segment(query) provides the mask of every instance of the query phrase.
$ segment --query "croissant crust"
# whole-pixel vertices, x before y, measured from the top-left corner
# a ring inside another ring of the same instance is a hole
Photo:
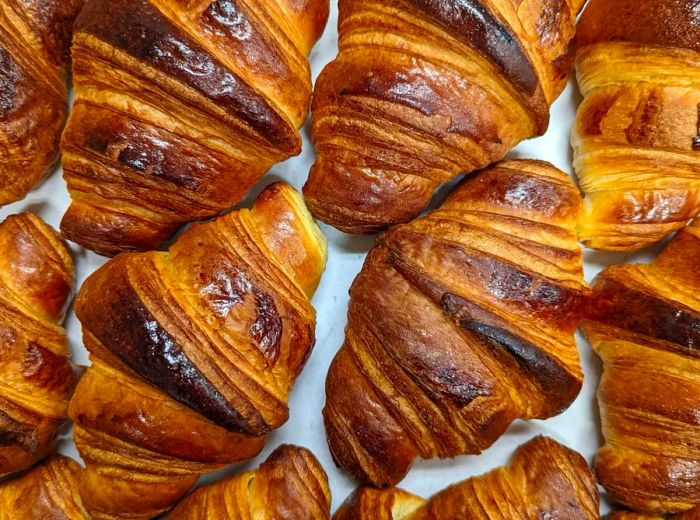
[[[604,363],[598,394],[605,445],[597,453],[595,467],[599,481],[615,498],[627,506],[642,513],[657,514],[687,511],[700,504],[700,427],[697,403],[700,397],[700,362],[697,351],[700,340],[700,226],[697,222],[677,235],[650,265],[618,265],[607,268],[596,279],[590,313],[583,322],[583,332]]]
[[[59,140],[67,117],[68,99],[66,79],[72,24],[85,0],[0,0],[0,206],[20,200],[55,168],[58,158]]]
[[[584,459],[577,453],[546,437],[537,437],[517,449],[509,465],[453,485],[426,500],[394,487],[382,490],[366,487],[359,488],[344,502],[334,516],[333,520],[455,520],[487,519],[492,520],[531,520],[549,518],[573,520],[596,520],[600,518],[598,510],[599,496],[593,476]]]
[[[20,477],[0,484],[0,520],[90,520],[82,504],[78,489],[82,478],[82,469],[78,463],[67,457],[58,454],[50,457]]]
[[[406,225],[398,226],[381,235],[351,288],[345,341],[331,365],[326,382],[325,425],[330,448],[337,463],[359,481],[382,485],[394,484],[404,476],[414,458],[448,457],[466,453],[478,453],[492,444],[515,418],[546,418],[565,410],[580,391],[582,377],[574,336],[589,290],[583,279],[580,250],[573,230],[580,210],[580,196],[567,176],[549,164],[533,161],[504,162],[460,182],[440,208]]]
[[[76,100],[62,141],[63,167],[72,202],[60,226],[69,238],[100,253],[112,255],[122,251],[155,249],[186,222],[212,217],[237,202],[273,164],[299,153],[301,144],[298,129],[306,118],[311,96],[310,70],[306,55],[324,27],[328,13],[328,0],[211,0],[193,3],[187,0],[89,0],[76,22],[72,55]]]
[[[525,2],[470,0],[455,2],[443,0],[339,0],[339,55],[321,72],[314,89],[311,132],[318,156],[303,191],[314,215],[341,230],[351,232],[372,232],[413,219],[427,206],[436,187],[463,172],[471,172],[499,160],[521,140],[544,133],[549,122],[549,107],[563,89],[573,64],[574,21],[583,0],[537,0]]]
[[[282,445],[273,452],[257,470],[239,474],[216,483],[200,487],[182,501],[168,516],[169,520],[191,520],[203,518],[223,518],[232,520],[329,520],[331,496],[326,473],[312,453],[306,449],[288,445]]]
[[[0,476],[24,469],[54,451],[58,431],[67,419],[67,405],[77,378],[75,370],[69,359],[70,354],[66,334],[60,325],[74,284],[73,263],[68,249],[53,229],[31,213],[9,216],[0,226],[0,347]]]
[[[87,467],[81,492],[87,509],[95,518],[144,518],[157,515],[181,497],[201,474],[256,455],[262,447],[265,435],[288,420],[287,397],[314,344],[315,313],[309,301],[319,281],[326,259],[325,241],[297,193],[289,185],[271,184],[260,194],[252,210],[241,210],[189,228],[166,252],[120,254],[90,276],[83,285],[76,300],[76,313],[82,324],[85,344],[93,362],[79,383],[70,405],[70,417],[75,421],[74,438]]]
[[[610,250],[635,250],[646,246],[683,227],[700,212],[700,42],[700,24],[696,0],[591,0],[582,16],[578,32],[579,42],[576,63],[578,81],[584,98],[579,108],[573,132],[574,165],[580,186],[585,193],[584,211],[579,227],[579,238],[589,247]]]

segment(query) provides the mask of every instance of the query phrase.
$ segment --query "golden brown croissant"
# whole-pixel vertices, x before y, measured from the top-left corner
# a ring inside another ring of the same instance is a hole
[[[0,520],[88,520],[89,517],[82,504],[78,490],[82,477],[82,468],[73,460],[62,455],[54,455],[32,469],[20,477],[0,484]]]
[[[531,0],[520,2],[505,0],[465,0],[458,2],[443,0],[339,0],[339,56],[324,69],[316,83],[312,111],[312,135],[318,155],[303,192],[315,216],[347,232],[373,232],[414,218],[429,202],[436,187],[462,172],[474,171],[500,159],[521,140],[544,133],[549,122],[549,107],[562,91],[573,64],[571,45],[575,30],[575,17],[585,0]]]
[[[152,249],[171,236],[183,223],[210,217],[237,202],[271,165],[300,152],[301,142],[298,129],[307,116],[311,93],[310,71],[306,55],[325,26],[329,0],[89,0],[76,23],[72,54],[76,100],[62,143],[64,174],[73,200],[60,226],[69,239],[107,255],[122,251]]]
[[[0,0],[0,206],[21,199],[54,169],[58,160],[59,140],[66,120],[68,105],[66,76],[72,24],[85,0]]]
[[[574,520],[595,520],[600,518],[598,510],[599,496],[593,476],[582,456],[547,437],[537,437],[518,448],[508,466],[499,468],[479,477],[474,477],[451,486],[426,500],[396,488],[381,490],[365,487],[360,488],[346,500],[334,516],[333,520]]]
[[[696,508],[686,512],[662,516],[651,514],[644,514],[626,510],[619,509],[614,511],[609,515],[605,517],[608,520],[700,520],[700,509]]]
[[[129,253],[116,256],[87,279],[76,300],[76,313],[82,324],[85,344],[91,355],[92,364],[77,387],[68,412],[75,422],[74,439],[87,466],[82,495],[87,509],[96,518],[140,518],[153,516],[174,504],[202,473],[254,456],[261,448],[266,434],[283,424],[288,418],[287,397],[291,387],[309,355],[314,342],[315,312],[309,301],[325,268],[326,241],[308,212],[299,193],[288,185],[274,184],[264,190],[251,210],[241,210],[190,228],[165,252]]]
[[[67,419],[67,405],[76,380],[76,374],[69,360],[70,353],[66,333],[60,325],[74,284],[73,262],[68,249],[53,229],[31,213],[9,216],[0,227],[0,476],[24,469],[54,450],[57,432]]]
[[[171,520],[201,520],[205,519],[232,520],[329,520],[331,495],[326,474],[318,461],[311,452],[306,449],[288,445],[283,445],[276,449],[257,470],[242,473],[216,483],[200,487],[182,501],[167,518]]]
[[[603,362],[603,372],[598,392],[603,434],[607,443],[597,453],[595,467],[599,482],[621,502],[632,509],[647,513],[658,513],[684,511],[700,504],[700,360],[697,355],[700,344],[700,224],[696,223],[679,234],[650,265],[615,265],[604,270],[596,279],[590,311],[583,323],[584,333]]]
[[[700,22],[697,15],[698,0],[591,0],[579,24],[579,47],[576,64],[578,80],[584,99],[579,109],[572,137],[575,154],[574,165],[581,187],[586,194],[579,232],[580,239],[589,247],[612,250],[632,250],[646,246],[681,228],[700,211]]]
[[[582,375],[574,336],[589,289],[583,279],[581,253],[574,231],[581,204],[580,196],[568,176],[546,163],[531,161],[502,162],[461,182],[439,209],[406,225],[398,226],[381,235],[352,286],[345,342],[332,363],[326,383],[325,425],[330,447],[336,462],[359,481],[383,485],[398,483],[416,457],[447,457],[468,453],[478,453],[493,443],[514,419],[547,418],[565,410],[581,389]]]

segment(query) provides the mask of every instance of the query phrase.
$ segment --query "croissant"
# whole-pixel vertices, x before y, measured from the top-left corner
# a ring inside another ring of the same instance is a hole
[[[0,206],[21,199],[53,170],[57,164],[60,136],[66,120],[68,105],[66,76],[72,25],[85,0],[0,0]]]
[[[69,250],[53,229],[30,212],[8,217],[0,226],[0,341],[0,476],[25,469],[54,450],[58,432],[67,419],[68,401],[78,376],[69,359],[70,353],[66,334],[61,324],[74,283],[73,263]]]
[[[574,165],[580,185],[586,195],[579,230],[580,239],[589,247],[610,250],[632,250],[642,248],[685,226],[688,221],[700,213],[700,24],[693,13],[697,11],[697,0],[591,0],[582,16],[578,36],[580,44],[576,62],[578,80],[584,99],[579,109],[572,136],[574,151]]]
[[[572,41],[575,31],[575,18],[585,0],[534,0],[525,2],[469,0],[451,2],[432,0],[339,0],[339,55],[323,71],[315,84],[311,132],[318,156],[303,191],[314,216],[346,232],[372,232],[413,219],[427,206],[436,187],[461,173],[473,171],[500,159],[521,140],[545,133],[549,120],[549,107],[562,91],[573,65]]]
[[[78,490],[82,475],[82,468],[73,460],[62,455],[53,455],[20,477],[0,484],[0,520],[88,520],[89,517],[82,504]]]
[[[590,291],[583,278],[581,252],[574,229],[581,205],[580,195],[567,175],[545,162],[511,160],[464,179],[441,207],[424,217],[394,228],[381,235],[351,288],[345,341],[331,365],[326,382],[325,428],[335,462],[359,481],[382,486],[395,484],[403,477],[416,457],[430,458],[480,452],[494,442],[514,419],[548,418],[566,409],[581,389],[582,376],[574,334]]]
[[[390,488],[382,490],[366,487],[359,488],[344,502],[334,516],[333,520],[534,520],[552,519],[573,520],[596,520],[600,518],[598,510],[599,497],[594,478],[584,459],[577,453],[546,437],[537,437],[518,448],[508,466],[496,469],[482,476],[474,477],[451,486],[426,500],[396,488]]]
[[[307,116],[311,93],[310,69],[306,56],[324,28],[328,13],[328,0],[200,0],[89,0],[76,22],[72,55],[76,100],[62,143],[64,174],[72,200],[60,226],[67,238],[105,255],[126,251],[154,249],[186,222],[211,217],[237,202],[273,164],[299,153],[301,142],[298,130]]]
[[[288,445],[282,445],[273,452],[257,470],[242,473],[216,483],[200,487],[182,501],[167,518],[171,520],[194,520],[205,519],[246,520],[329,520],[331,496],[326,473],[312,453],[306,449]]]
[[[664,518],[667,520],[700,520],[700,509],[697,508],[686,512],[664,516],[666,517],[651,514],[649,515],[626,510],[618,509],[614,511],[606,517],[606,520],[664,520]]]
[[[698,421],[698,403],[700,399],[700,361],[697,350],[700,345],[700,223],[696,223],[677,235],[650,265],[615,265],[604,270],[595,281],[590,310],[582,324],[583,332],[604,364],[598,392],[602,429],[606,442],[596,455],[595,468],[599,482],[618,500],[632,509],[645,513],[668,513],[688,510],[700,504],[700,425]]]
[[[240,210],[188,229],[166,252],[129,253],[118,255],[89,277],[78,294],[75,307],[92,363],[77,387],[68,412],[75,422],[74,439],[87,468],[81,492],[87,511],[96,518],[149,518],[172,506],[203,473],[256,455],[262,447],[265,435],[288,420],[287,396],[314,343],[315,312],[310,302],[326,263],[326,241],[308,212],[300,195],[288,185],[274,184],[264,189],[251,210]]]

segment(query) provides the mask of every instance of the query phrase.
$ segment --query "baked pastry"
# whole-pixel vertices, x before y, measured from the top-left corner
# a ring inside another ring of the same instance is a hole
[[[599,496],[594,478],[582,456],[547,437],[537,437],[517,449],[509,465],[453,485],[426,500],[396,488],[378,489],[362,487],[347,499],[333,517],[333,520],[531,520],[551,519],[574,520],[599,520]]]
[[[700,360],[697,355],[700,344],[700,223],[696,223],[677,235],[650,265],[615,265],[604,270],[596,279],[590,310],[582,324],[583,331],[604,365],[598,393],[603,435],[606,442],[596,456],[595,468],[599,482],[619,501],[632,509],[646,513],[670,513],[688,510],[700,504],[700,426],[698,422],[700,395]]]
[[[177,506],[168,517],[169,520],[198,520],[202,519],[251,520],[329,520],[331,495],[326,473],[312,453],[306,449],[288,445],[282,445],[274,451],[258,469],[246,472],[197,489]]]
[[[614,510],[610,515],[606,516],[606,520],[700,520],[700,509],[696,508],[685,512],[669,515],[664,515],[644,514],[628,510],[618,509]]]
[[[66,334],[61,324],[74,283],[73,263],[69,250],[53,229],[30,212],[8,217],[0,226],[0,341],[0,477],[26,468],[53,451],[59,430],[66,421],[68,402],[77,378],[75,370],[69,359],[70,353]]]
[[[50,457],[18,478],[0,483],[0,520],[88,520],[89,516],[83,507],[78,490],[82,475],[82,469],[78,463],[67,457],[58,454]]]
[[[573,133],[574,165],[580,185],[585,193],[584,211],[579,228],[580,239],[589,247],[610,250],[635,250],[648,245],[679,229],[700,212],[700,23],[697,16],[698,0],[590,0],[579,24],[576,67],[579,85],[584,99],[579,109]]]
[[[76,99],[62,143],[64,175],[73,201],[60,226],[69,239],[103,254],[112,255],[122,251],[155,249],[184,223],[213,216],[237,202],[273,164],[300,152],[301,142],[298,129],[307,117],[311,94],[310,70],[306,55],[324,28],[328,13],[328,0],[233,1],[89,0],[76,23],[72,57]]]
[[[315,312],[310,302],[325,265],[327,243],[308,212],[299,193],[286,184],[271,184],[261,193],[252,209],[233,212],[207,223],[192,226],[165,252],[130,253],[118,255],[90,276],[79,291],[75,307],[93,363],[79,383],[68,410],[74,422],[74,438],[87,469],[81,493],[87,510],[96,518],[149,518],[172,506],[202,474],[258,454],[267,434],[288,420],[287,396],[314,344]]]
[[[315,84],[311,131],[318,155],[303,192],[314,216],[348,233],[372,232],[413,219],[427,206],[436,187],[463,172],[471,172],[503,158],[508,151],[522,140],[545,133],[549,120],[549,107],[562,91],[573,65],[572,41],[575,33],[575,18],[585,0],[536,0],[524,2],[469,0],[454,2],[427,0],[339,0],[339,54],[323,71]]]
[[[20,200],[56,167],[61,133],[65,124],[68,107],[66,77],[72,26],[84,0],[0,0],[0,206]]]
[[[590,291],[583,278],[581,251],[574,233],[582,199],[568,176],[547,163],[532,161],[509,161],[465,178],[451,193],[442,207],[408,224],[396,226],[380,236],[351,288],[345,341],[331,365],[326,383],[325,427],[331,451],[338,465],[359,481],[382,486],[394,484],[403,478],[416,456],[426,459],[481,452],[495,441],[514,419],[548,418],[566,409],[580,391],[582,376],[574,334]]]

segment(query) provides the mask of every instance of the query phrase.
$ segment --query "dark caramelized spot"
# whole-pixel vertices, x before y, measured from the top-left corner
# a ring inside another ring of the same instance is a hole
[[[578,394],[581,385],[580,381],[567,370],[558,360],[543,349],[499,326],[487,322],[490,313],[458,295],[450,293],[445,293],[442,299],[442,304],[445,314],[457,318],[461,327],[482,337],[492,346],[506,351],[533,380],[545,396],[557,396],[562,411]]]
[[[698,104],[698,110],[697,131],[697,135],[693,138],[692,143],[692,150],[695,151],[700,151],[700,104]]]
[[[270,364],[274,363],[278,358],[280,351],[280,344],[282,333],[282,321],[277,311],[274,301],[271,296],[263,292],[256,288],[254,291],[254,296],[257,306],[257,317],[251,325],[249,329],[249,334],[266,360]]]
[[[600,42],[619,41],[684,48],[700,52],[700,8],[697,0],[615,0],[592,0],[588,4],[578,24],[577,37],[581,45],[588,45]],[[614,5],[614,17],[611,24],[610,12]]]
[[[79,309],[79,318],[83,323],[90,322],[99,324],[92,332],[102,344],[145,380],[160,388],[174,399],[188,406],[213,422],[229,430],[255,436],[265,433],[262,419],[254,416],[252,424],[237,411],[199,370],[186,355],[176,341],[146,308],[125,279],[111,281],[109,298],[97,309],[85,309],[89,312],[100,312],[100,320],[86,321],[85,310]]]
[[[39,442],[37,429],[32,425],[23,423],[16,420],[1,410],[0,411],[0,446],[5,446],[18,445],[34,456],[39,451]]]
[[[243,120],[260,136],[284,152],[289,153],[296,151],[298,138],[290,124],[275,111],[264,98],[247,85],[244,81],[218,61],[191,38],[173,25],[148,0],[93,0],[86,5],[76,23],[76,31],[86,32],[124,51],[186,84],[235,117]]]
[[[680,303],[667,300],[660,296],[644,291],[641,286],[637,287],[630,283],[616,279],[609,273],[603,273],[597,280],[588,318],[639,334],[674,343],[693,355],[700,355],[700,314]]]
[[[21,72],[18,65],[12,56],[2,47],[0,47],[0,115],[5,116],[15,107],[15,97],[17,93],[17,85],[21,77]]]
[[[486,6],[480,0],[461,0],[457,2],[453,0],[410,0],[414,5],[450,30],[498,66],[512,83],[528,95],[534,95],[539,86],[539,80],[529,58],[512,31],[491,14]]]

